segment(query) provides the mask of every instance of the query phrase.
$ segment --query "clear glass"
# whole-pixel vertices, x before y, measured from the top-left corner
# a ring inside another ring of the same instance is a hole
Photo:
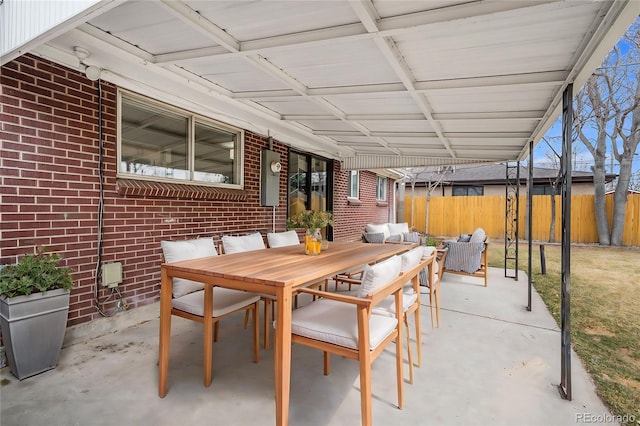
[[[184,117],[161,110],[134,100],[122,97],[121,124],[121,156],[120,171],[130,174],[178,179],[189,179],[188,164],[188,119]]]

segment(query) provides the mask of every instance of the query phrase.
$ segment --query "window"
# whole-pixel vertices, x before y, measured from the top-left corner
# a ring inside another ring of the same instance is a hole
[[[122,91],[119,94],[119,129],[118,176],[148,179],[159,181],[180,182],[232,187],[242,187],[242,154],[244,134],[242,130],[130,93]]]
[[[303,210],[314,210],[318,211],[331,210],[332,203],[329,200],[331,190],[330,173],[331,164],[327,160],[299,153],[291,152],[289,157],[288,176],[289,216],[296,214]]]
[[[558,191],[554,189],[552,185],[550,184],[534,184],[532,187],[531,191],[532,195],[558,195]]]
[[[376,199],[379,201],[386,201],[387,197],[387,179],[386,177],[378,176],[377,179],[377,186]]]
[[[351,170],[353,171],[349,171],[348,184],[348,192],[347,196],[351,198],[358,199],[359,197],[359,171],[355,170]]]
[[[480,196],[484,195],[484,186],[452,186],[452,196]]]

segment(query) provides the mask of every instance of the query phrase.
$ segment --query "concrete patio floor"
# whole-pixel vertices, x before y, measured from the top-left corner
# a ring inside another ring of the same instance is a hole
[[[422,367],[415,369],[414,385],[405,383],[404,410],[396,409],[395,369],[393,345],[372,365],[373,423],[379,425],[569,425],[582,423],[586,416],[598,416],[606,422],[609,412],[596,394],[594,386],[576,355],[572,357],[573,401],[561,400],[557,388],[560,378],[560,334],[557,326],[538,295],[534,293],[532,313],[525,310],[527,278],[521,273],[519,281],[504,277],[503,269],[490,269],[489,287],[482,287],[482,279],[448,274],[443,277],[441,303],[441,328],[431,328],[427,294],[422,296],[421,318],[423,345]],[[214,379],[210,389],[202,386],[202,337],[200,324],[173,317],[168,394],[164,399],[159,398],[157,377],[158,303],[68,329],[58,368],[19,382],[6,368],[1,370],[0,421],[1,425],[268,425],[276,423],[273,390],[273,350],[261,350],[260,364],[251,363],[250,332],[242,329],[242,315],[235,315],[221,323],[219,340],[214,346]],[[360,421],[358,364],[333,355],[331,376],[322,376],[322,352],[297,345],[293,347],[290,416],[290,425],[358,425]]]

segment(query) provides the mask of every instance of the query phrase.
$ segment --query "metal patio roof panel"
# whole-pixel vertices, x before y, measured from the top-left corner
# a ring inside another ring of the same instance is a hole
[[[273,64],[283,69],[287,70],[287,74],[294,78],[305,86],[317,88],[375,84],[400,82],[398,78],[391,67],[387,64],[379,50],[371,40],[356,40],[310,47],[271,52],[268,58]]]
[[[92,53],[83,63],[103,68],[102,78],[115,84],[218,119],[228,117],[228,122],[261,134],[268,134],[299,149],[319,146],[318,154],[341,160],[343,168],[379,168],[443,164],[442,152],[450,164],[490,158],[514,160],[526,155],[528,142],[540,138],[557,116],[561,91],[571,82],[581,84],[640,12],[640,2],[618,1],[357,1],[206,1],[176,0],[160,2],[136,1],[104,3],[88,12],[85,24],[76,17],[25,46],[29,50],[75,69],[83,69],[73,51],[74,46],[84,47]]]
[[[160,2],[138,1],[123,2],[123,4],[91,20],[91,25],[147,52],[156,55],[165,53],[209,47],[216,45],[214,41],[205,37],[198,31],[178,19],[163,7]],[[166,30],[171,27],[171,31]]]
[[[184,1],[188,6],[210,21],[222,28],[238,40],[245,41],[275,37],[283,34],[292,34],[359,22],[351,7],[345,2],[333,2],[330,6],[323,1],[240,1],[236,0],[222,1]]]

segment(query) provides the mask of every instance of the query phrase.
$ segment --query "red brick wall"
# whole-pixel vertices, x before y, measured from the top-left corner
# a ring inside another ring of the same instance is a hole
[[[387,203],[377,203],[376,198],[377,174],[363,170],[359,172],[359,203],[354,203],[347,201],[348,181],[348,172],[339,172],[339,163],[335,162],[336,176],[334,187],[334,194],[335,232],[334,239],[338,241],[360,241],[365,223],[382,223],[389,222],[389,213],[392,207],[392,200],[391,202],[393,183],[391,179],[387,179],[388,186],[387,191]]]
[[[64,264],[72,269],[75,287],[72,291],[68,326],[99,318],[94,302],[98,238],[99,173],[98,83],[89,81],[80,72],[28,55],[1,67],[0,82],[2,86],[0,122],[0,263],[12,263],[20,255],[43,247],[64,257]],[[104,181],[103,262],[122,262],[124,282],[120,287],[126,303],[132,308],[156,301],[159,296],[161,240],[212,236],[217,242],[223,234],[259,230],[264,233],[272,229],[272,208],[259,206],[259,170],[261,150],[269,146],[265,137],[245,131],[245,191],[218,191],[210,194],[195,186],[142,184],[138,181],[116,180],[116,86],[102,81],[103,103]],[[336,161],[334,209],[336,221],[334,240],[358,240],[365,222],[387,222],[387,208],[375,206],[375,174],[368,172],[361,172],[361,206],[351,206],[346,203],[346,173],[340,171]],[[285,229],[287,198],[287,146],[276,142],[273,149],[280,152],[283,164],[280,189],[280,206],[276,208],[276,230]],[[99,286],[99,300],[104,301],[111,291]],[[103,307],[108,313],[115,306],[112,302]]]

